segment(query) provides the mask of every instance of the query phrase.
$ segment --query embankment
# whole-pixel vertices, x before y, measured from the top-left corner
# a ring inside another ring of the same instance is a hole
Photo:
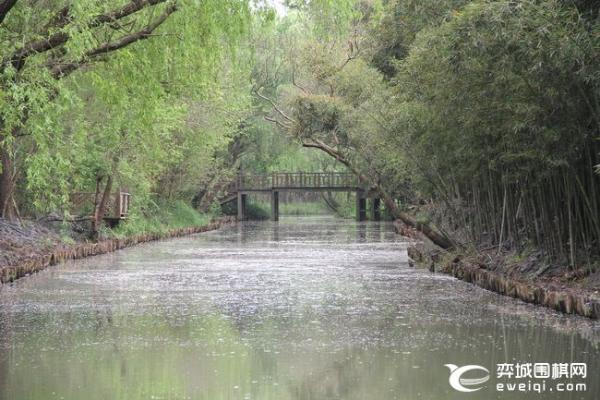
[[[134,235],[129,237],[105,239],[94,243],[90,242],[78,243],[71,245],[58,245],[52,248],[46,250],[41,254],[36,254],[21,260],[15,265],[0,266],[0,283],[8,283],[25,276],[42,270],[50,266],[69,260],[73,260],[112,252],[146,242],[189,235],[214,230],[226,225],[234,222],[234,219],[227,217],[215,220],[206,225],[176,229],[170,230],[164,233],[144,234]]]
[[[483,262],[458,254],[445,253],[440,250],[432,250],[431,245],[415,244],[408,248],[408,255],[413,262],[434,272],[441,272],[491,291],[518,299],[528,303],[544,306],[564,313],[578,315],[594,319],[600,319],[600,296],[598,290],[589,289],[572,284],[542,277],[510,276],[500,268],[492,271],[494,267]]]

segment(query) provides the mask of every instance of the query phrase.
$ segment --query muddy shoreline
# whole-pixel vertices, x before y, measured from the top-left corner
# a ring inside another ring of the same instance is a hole
[[[104,239],[94,243],[90,242],[77,243],[70,245],[66,245],[62,244],[50,247],[40,253],[32,255],[21,260],[14,265],[0,265],[0,284],[8,283],[20,278],[42,270],[65,261],[79,259],[108,253],[147,242],[190,235],[214,230],[226,225],[234,223],[235,219],[229,217],[225,217],[213,221],[206,225],[202,226],[174,229],[165,233],[155,234],[142,234],[124,238],[120,238]]]
[[[408,247],[408,255],[411,264],[428,269],[433,272],[445,273],[463,281],[476,285],[487,290],[507,296],[519,299],[525,302],[550,308],[563,313],[582,316],[593,319],[600,319],[600,296],[597,290],[592,290],[554,281],[544,278],[530,278],[522,276],[510,276],[502,271],[492,270],[488,265],[468,258],[460,254],[453,254],[447,253],[442,256],[440,250],[433,250],[427,245],[421,242]]]

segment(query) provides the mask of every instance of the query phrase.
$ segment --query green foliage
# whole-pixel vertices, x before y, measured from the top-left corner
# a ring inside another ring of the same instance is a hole
[[[369,184],[403,204],[421,202],[430,222],[453,234],[458,242],[485,243],[515,248],[537,246],[556,260],[590,263],[600,247],[600,182],[598,178],[600,117],[600,21],[594,1],[581,1],[355,0],[287,1],[291,11],[280,19],[267,7],[241,0],[177,1],[178,10],[167,17],[150,36],[99,57],[93,49],[144,29],[148,23],[171,11],[173,2],[155,4],[107,25],[96,18],[129,2],[65,1],[36,2],[20,1],[0,27],[0,143],[17,184],[17,200],[37,212],[69,211],[71,192],[93,192],[112,176],[115,188],[126,188],[135,195],[131,220],[120,230],[157,231],[184,221],[156,216],[155,203],[192,202],[216,213],[215,201],[226,194],[229,182],[239,170],[247,172],[354,170]],[[55,36],[68,38],[56,48],[28,52],[24,45]],[[346,215],[354,206],[350,200],[335,198]],[[59,11],[68,4],[69,18],[61,19]],[[256,216],[268,216],[268,211],[256,206]],[[74,64],[77,68],[62,76],[59,72]],[[202,222],[187,214],[187,221]]]
[[[579,23],[576,15],[550,2],[543,8],[527,2],[518,7],[508,2],[469,5],[452,20],[439,28],[423,32],[419,37],[404,65],[403,75],[398,89],[408,98],[418,98],[432,111],[428,130],[419,141],[430,147],[445,146],[444,155],[450,157],[458,156],[465,165],[465,175],[470,175],[484,166],[517,174],[544,174],[557,167],[564,166],[578,156],[587,139],[588,127],[580,122],[590,120],[590,110],[586,104],[585,93],[593,87],[593,54],[586,26]],[[477,157],[463,151],[467,147],[477,147]]]
[[[281,134],[278,127],[267,121],[264,117],[270,106],[264,99],[254,96],[252,112],[247,113],[239,125],[229,150],[230,162],[236,167],[240,167],[243,171],[260,172],[286,171],[293,172],[330,170],[332,163],[326,156],[301,148],[295,138]],[[290,58],[302,43],[307,34],[307,29],[314,33],[296,13],[276,22],[258,17],[254,24],[251,39],[253,47],[253,69],[251,75],[253,90],[275,99],[281,93],[296,89],[290,81],[294,79],[295,74],[300,72],[300,60]]]
[[[300,216],[329,214],[330,212],[322,202],[290,202],[288,203],[280,203],[280,215]]]
[[[294,42],[290,50],[281,52],[295,68],[287,82],[278,79],[270,90],[279,107],[270,116],[286,132],[305,145],[319,149],[353,169],[371,183],[402,202],[427,204],[423,220],[451,233],[456,241],[522,249],[534,244],[550,258],[574,266],[600,256],[600,181],[595,173],[599,161],[600,103],[600,19],[590,2],[534,1],[472,1],[460,0],[428,1],[394,0],[354,21],[352,30],[317,38],[310,35]],[[351,5],[360,13],[361,1]],[[312,24],[319,25],[319,18],[312,16]]]
[[[422,30],[435,27],[448,20],[463,6],[472,0],[392,0],[387,2],[379,19],[369,27],[369,43],[368,52],[373,64],[388,78],[394,77],[397,72],[396,61],[404,59],[408,54],[417,34]]]
[[[270,204],[261,202],[253,202],[246,203],[245,216],[250,220],[268,220],[270,217]]]
[[[208,214],[202,214],[192,208],[187,204],[181,201],[167,204],[155,204],[142,212],[136,212],[131,215],[130,218],[111,231],[106,231],[106,235],[110,236],[123,237],[145,234],[164,233],[174,229],[192,227],[197,227],[207,225],[213,216]]]
[[[599,30],[597,21],[585,20],[575,8],[558,1],[524,2],[495,1],[491,2],[473,2],[458,10],[441,25],[423,29],[417,33],[404,60],[396,65],[399,72],[395,80],[397,107],[394,111],[393,126],[417,158],[409,160],[420,174],[419,187],[423,193],[444,203],[447,210],[441,217],[462,240],[501,242],[509,247],[524,248],[532,241],[554,259],[574,265],[597,253],[590,245],[600,241],[598,211],[598,179],[591,173],[599,149],[596,139],[600,121],[597,107],[600,90],[598,63]],[[467,230],[456,229],[461,226],[468,226]]]
[[[299,202],[279,202],[279,216],[298,216],[321,215],[326,215],[332,213],[322,201],[303,201]],[[271,216],[270,203],[262,201],[251,201],[246,208],[246,214],[250,220],[268,220]],[[346,216],[346,214],[352,217],[355,215],[350,210],[346,213],[345,209],[340,208],[340,216]]]
[[[347,31],[350,27],[352,22],[361,18],[360,8],[355,7],[357,1],[353,0],[288,0],[284,3],[291,9],[297,9],[301,11],[303,16],[308,17],[307,25],[315,30],[320,35],[338,34]]]
[[[341,129],[341,123],[340,119],[345,112],[343,103],[338,98],[324,95],[312,95],[310,96],[299,96],[294,105],[296,124],[294,134],[301,139],[310,138],[317,136],[326,136],[335,135],[347,137],[347,133]]]
[[[349,197],[347,193],[333,193],[333,199],[335,200],[337,207],[334,212],[336,216],[345,219],[356,219],[356,202],[354,194]]]
[[[120,9],[130,1],[85,1],[37,2],[19,1],[0,26],[1,60],[7,61],[0,68],[0,145],[10,150],[17,173],[17,195],[27,209],[36,212],[68,211],[70,192],[94,192],[97,181],[112,175],[115,187],[125,187],[137,197],[134,207],[144,207],[157,192],[162,197],[190,200],[219,168],[218,153],[225,151],[249,105],[248,75],[251,67],[245,60],[249,55],[245,45],[252,18],[247,0],[169,1],[147,6],[111,25],[96,22],[97,16]],[[175,2],[178,8],[151,35],[100,57],[89,54],[98,46],[117,43],[120,38],[128,38],[168,11]],[[8,62],[30,44],[54,36],[67,38],[63,44],[47,51],[34,52],[20,65],[14,67]],[[54,76],[54,68],[71,65],[79,66],[66,76]],[[67,5],[68,18],[61,19],[60,12]]]

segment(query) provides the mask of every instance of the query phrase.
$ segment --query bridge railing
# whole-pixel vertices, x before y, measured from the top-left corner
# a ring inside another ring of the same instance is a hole
[[[128,216],[131,197],[130,193],[123,191],[119,191],[110,194],[104,213],[104,218],[109,218],[126,219]],[[70,210],[73,214],[81,216],[91,216],[93,213],[97,203],[96,194],[91,192],[76,192],[71,194],[70,199]]]
[[[272,188],[272,175],[260,174],[240,174],[237,178],[237,183],[236,187],[238,191],[241,190],[268,190]]]
[[[279,173],[255,175],[242,174],[238,176],[237,185],[238,190],[256,190],[289,189],[296,189],[327,188],[357,188],[359,184],[357,177],[349,173]]]

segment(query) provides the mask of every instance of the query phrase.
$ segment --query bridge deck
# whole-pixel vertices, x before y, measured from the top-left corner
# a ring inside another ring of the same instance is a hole
[[[254,192],[280,190],[289,190],[348,191],[353,191],[360,190],[359,181],[355,175],[347,173],[272,173],[274,174],[252,175],[239,175],[236,184],[236,192]]]
[[[361,221],[365,220],[367,212],[367,199],[370,193],[368,189],[361,185],[359,180],[354,174],[346,173],[324,173],[277,173],[257,175],[243,174],[238,175],[237,179],[228,190],[230,196],[224,199],[221,204],[237,199],[238,220],[245,220],[247,196],[251,193],[270,193],[271,201],[271,218],[276,222],[279,218],[279,193],[283,191],[343,191],[348,192],[352,191],[356,193],[356,206],[357,220]],[[377,198],[372,198],[373,219],[379,220],[380,216],[379,208],[381,201]]]

